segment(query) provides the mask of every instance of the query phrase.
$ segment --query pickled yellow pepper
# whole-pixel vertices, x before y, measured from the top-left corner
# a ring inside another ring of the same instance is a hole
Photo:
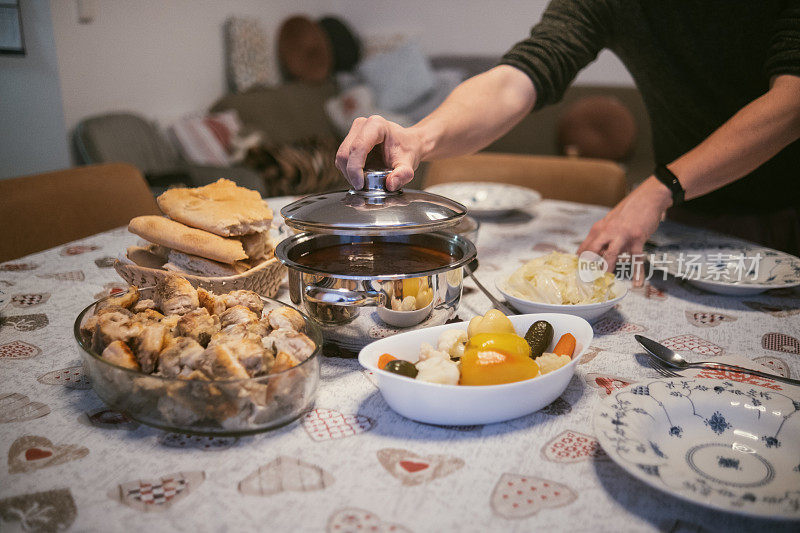
[[[461,359],[461,385],[492,385],[520,381],[536,377],[539,373],[538,365],[530,356],[530,346],[523,338],[513,333],[501,332],[497,333],[478,333],[472,336],[466,346],[464,355]]]

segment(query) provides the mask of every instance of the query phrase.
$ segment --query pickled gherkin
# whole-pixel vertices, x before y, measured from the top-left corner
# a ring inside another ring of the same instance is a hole
[[[554,330],[552,326],[548,321],[540,320],[532,324],[526,333],[524,337],[531,349],[531,357],[535,359],[540,356],[546,351],[553,339],[554,334]]]

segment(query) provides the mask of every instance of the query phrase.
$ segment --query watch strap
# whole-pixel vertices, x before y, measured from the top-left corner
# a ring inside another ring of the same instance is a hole
[[[661,164],[656,166],[654,173],[655,177],[671,191],[672,196],[673,206],[679,205],[683,203],[685,198],[685,191],[678,178],[666,165]]]

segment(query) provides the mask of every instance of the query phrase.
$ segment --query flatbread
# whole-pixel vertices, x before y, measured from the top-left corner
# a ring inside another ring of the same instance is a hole
[[[240,241],[233,239],[227,239],[202,230],[189,227],[165,217],[149,215],[136,217],[130,221],[128,228],[130,232],[134,233],[151,242],[179,251],[217,261],[230,264],[247,258]]]
[[[273,250],[272,242],[268,232],[253,233],[237,237],[237,239],[241,241],[246,254],[251,261],[260,261],[270,257]]]
[[[158,204],[163,213],[172,219],[192,227],[202,229],[220,236],[236,236],[267,231],[274,215],[258,192],[237,186],[233,181],[221,179],[216,182],[202,187],[169,189],[157,198]]]
[[[247,270],[249,266],[243,263],[229,264],[222,263],[194,255],[175,250],[169,252],[169,262],[164,267],[169,270],[175,267],[180,271],[194,275],[205,276],[231,276],[239,274]]]

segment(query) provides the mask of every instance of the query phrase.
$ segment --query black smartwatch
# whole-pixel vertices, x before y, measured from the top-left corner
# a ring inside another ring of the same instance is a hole
[[[676,175],[663,164],[660,164],[655,167],[654,173],[655,177],[671,191],[672,195],[672,205],[676,206],[684,203],[685,191]]]

